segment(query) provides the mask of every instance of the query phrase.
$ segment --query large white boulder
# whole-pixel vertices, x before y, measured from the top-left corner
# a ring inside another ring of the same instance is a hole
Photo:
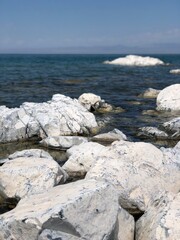
[[[61,182],[65,182],[67,175],[63,169],[58,165],[58,163],[51,159],[46,158],[28,157],[19,157],[5,163],[0,168],[0,194],[6,198],[22,198],[29,195],[45,191],[53,187]]]
[[[163,152],[151,144],[147,143],[139,142],[134,143],[125,141],[117,141],[112,144],[106,151],[101,152],[94,162],[95,162],[86,175],[86,179],[107,180],[105,181],[109,182],[114,185],[119,193],[120,201],[121,206],[126,209],[132,213],[140,212],[145,210],[150,199],[156,191],[166,190],[177,193],[180,189],[180,179],[179,168],[175,161],[170,162]]]
[[[0,239],[7,239],[5,240],[15,239],[28,240],[33,240],[37,239],[41,240],[48,239],[53,239],[53,236],[56,236],[56,239],[70,239],[105,240],[116,239],[117,231],[121,231],[121,236],[123,236],[123,230],[117,220],[119,212],[118,198],[116,192],[112,186],[104,182],[88,181],[83,180],[72,183],[58,186],[42,194],[37,194],[21,200],[18,204],[15,209],[0,216]],[[124,218],[123,227],[127,220]],[[125,238],[128,240],[132,240],[132,238]],[[125,240],[123,237],[121,239]]]
[[[4,106],[0,106],[0,142],[7,142],[30,138],[30,137],[37,136],[42,138],[49,137],[54,137],[67,135],[88,134],[92,131],[97,128],[97,123],[94,115],[86,110],[76,99],[72,99],[63,95],[57,94],[52,96],[52,100],[47,102],[41,103],[23,103],[20,108],[10,109]]]
[[[173,84],[175,85],[171,85],[165,88],[158,94],[156,102],[157,106],[157,110],[160,111],[171,111],[169,112],[176,111],[180,111],[180,84]]]
[[[125,57],[118,58],[112,61],[106,61],[103,63],[110,64],[120,65],[129,66],[151,66],[160,65],[164,64],[164,62],[157,58],[148,57],[144,57],[135,55],[128,55]]]
[[[148,208],[144,215],[137,221],[136,226],[136,239],[139,240],[150,240],[154,239],[159,240],[179,240],[180,238],[180,223],[179,225],[180,219],[180,192],[176,195],[165,192],[162,196],[157,194],[156,198],[151,202],[150,203]]]

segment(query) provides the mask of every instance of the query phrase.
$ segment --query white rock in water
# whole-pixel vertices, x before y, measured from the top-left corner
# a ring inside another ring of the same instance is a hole
[[[180,69],[174,69],[169,71],[171,72],[169,73],[176,74],[180,74]]]
[[[43,138],[50,137],[54,137],[68,135],[87,134],[97,128],[97,123],[94,115],[86,110],[76,99],[72,99],[61,94],[53,95],[52,100],[47,102],[41,103],[24,103],[18,108],[10,109],[3,106],[0,107],[0,142],[7,142],[14,141],[22,139],[27,139],[31,137],[36,136]]]
[[[68,177],[64,170],[60,167],[56,161],[47,158],[27,157],[20,157],[7,162],[2,166],[0,168],[0,195],[10,198],[18,197],[22,198],[29,195],[42,192],[51,188],[60,183],[65,181]]]
[[[48,239],[74,239],[101,240],[116,239],[116,236],[120,230],[122,237],[124,233],[124,226],[131,221],[124,217],[124,212],[122,217],[118,217],[119,211],[118,197],[114,188],[110,184],[103,182],[81,180],[76,182],[58,186],[41,194],[34,195],[21,200],[18,204],[15,209],[0,216],[0,239],[4,239],[8,240],[12,239],[21,240],[33,240],[37,239],[41,240]],[[133,238],[119,238],[125,240],[132,240]],[[60,238],[64,235],[68,238]],[[124,222],[117,220],[124,219]]]
[[[170,111],[168,112],[175,111],[180,111],[180,84],[174,84],[165,88],[158,94],[156,102],[157,106],[157,110],[162,111]]]
[[[148,57],[144,57],[135,55],[127,55],[126,57],[118,58],[112,61],[106,61],[103,63],[110,64],[120,65],[129,66],[150,66],[161,65],[165,63],[157,58]]]

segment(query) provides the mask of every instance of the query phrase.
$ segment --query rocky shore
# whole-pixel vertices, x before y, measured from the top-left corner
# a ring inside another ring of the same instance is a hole
[[[0,161],[0,240],[74,240],[78,239],[91,240],[165,240],[180,240],[180,234],[180,170],[180,84],[174,84],[162,90],[148,89],[139,96],[146,98],[155,98],[157,107],[153,111],[157,114],[167,113],[173,117],[158,127],[146,126],[140,128],[138,134],[147,141],[133,142],[119,129],[115,129],[107,133],[97,134],[104,125],[96,119],[94,112],[100,114],[110,112],[124,111],[121,107],[117,108],[106,102],[101,97],[91,93],[86,93],[75,99],[58,94],[54,95],[50,101],[42,103],[24,103],[18,108],[8,108],[4,106],[0,106],[0,144],[29,140],[35,137],[41,146],[58,150],[65,150],[67,161],[61,166],[48,152],[41,149],[28,149],[11,154]],[[172,148],[159,147],[147,142],[151,138],[167,140],[174,140],[178,143]],[[10,206],[7,209],[7,202]]]

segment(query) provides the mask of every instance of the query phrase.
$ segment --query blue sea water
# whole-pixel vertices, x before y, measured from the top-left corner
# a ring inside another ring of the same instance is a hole
[[[139,127],[150,125],[151,126],[156,126],[165,120],[164,116],[143,115],[142,111],[150,109],[155,109],[155,99],[143,99],[137,96],[148,88],[162,89],[170,84],[180,83],[180,75],[171,74],[168,72],[172,69],[180,68],[180,55],[150,55],[170,64],[150,67],[134,67],[111,65],[102,63],[107,60],[112,60],[125,55],[75,55],[27,54],[15,55],[17,54],[0,54],[0,105],[5,105],[9,107],[17,107],[25,101],[41,102],[50,100],[53,94],[60,93],[77,99],[82,93],[89,92],[99,95],[107,102],[116,106],[122,106],[126,111],[122,113],[114,113],[104,114],[96,117],[105,118],[108,122],[106,128],[102,130],[105,132],[114,128],[118,128],[133,140],[139,140],[136,134]]]

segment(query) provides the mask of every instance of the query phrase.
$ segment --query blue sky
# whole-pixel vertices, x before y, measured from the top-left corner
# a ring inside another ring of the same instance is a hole
[[[44,49],[45,53],[47,49],[59,48],[78,47],[113,46],[119,45],[134,46],[144,46],[150,44],[180,44],[180,0],[122,0],[56,0],[0,0],[0,52],[4,52],[14,50],[20,51]]]

